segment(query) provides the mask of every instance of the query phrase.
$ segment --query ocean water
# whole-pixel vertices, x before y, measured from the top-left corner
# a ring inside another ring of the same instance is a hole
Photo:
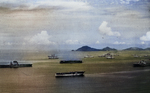
[[[146,72],[141,71],[143,72],[124,73],[110,74],[103,74],[95,75],[89,74],[84,77],[66,78],[57,78],[55,81],[56,83],[55,88],[56,86],[58,90],[54,90],[55,93],[149,93],[150,91],[149,87],[150,85],[150,71],[144,71]]]
[[[59,78],[55,78],[54,74],[56,74],[52,71],[50,71],[49,67],[35,67],[33,64],[33,67],[15,68],[0,68],[0,93],[150,93],[150,68],[142,68],[138,70],[134,71],[128,71],[111,73],[87,74],[86,75],[86,72],[84,77],[73,77]],[[0,61],[3,62],[8,62],[12,60],[20,60],[22,61],[28,59],[29,56],[31,58],[29,59],[39,58],[40,60],[41,55],[46,57],[48,53],[39,54],[37,51],[37,53],[27,52],[8,51],[2,52],[1,50],[0,57]]]
[[[94,74],[85,74],[85,76],[83,77],[69,77],[59,78],[55,78],[54,73],[44,74],[45,71],[41,71],[40,73],[40,69],[32,67],[33,68],[16,68],[18,69],[10,68],[0,68],[0,93],[47,93],[150,93],[150,69],[146,70],[141,70],[130,72],[131,71],[125,72],[110,73]]]

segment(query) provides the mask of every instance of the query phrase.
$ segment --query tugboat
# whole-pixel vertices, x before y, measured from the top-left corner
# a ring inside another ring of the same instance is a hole
[[[143,60],[142,60],[137,63],[133,64],[133,67],[143,67],[147,66],[147,63]]]
[[[55,77],[75,77],[84,76],[84,72],[86,71],[75,71],[73,72],[67,72],[59,73],[55,73]]]

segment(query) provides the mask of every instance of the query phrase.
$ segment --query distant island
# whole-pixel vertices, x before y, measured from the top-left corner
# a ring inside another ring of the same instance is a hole
[[[102,49],[90,48],[92,47],[86,46],[82,46],[82,47],[77,49],[76,51],[107,51],[118,50],[113,48],[107,47],[106,47]]]
[[[81,47],[76,50],[71,50],[74,51],[116,51],[118,49],[107,47],[106,47],[102,49],[98,49],[87,46],[83,46]],[[127,50],[139,50],[137,51],[146,50],[150,50],[150,48],[144,48],[146,49],[135,47],[131,47],[129,48],[123,49],[124,51]]]
[[[77,49],[76,51],[100,51],[100,49],[90,48],[92,47],[86,46],[82,46],[82,47]]]
[[[123,50],[144,50],[144,49],[136,47],[132,47],[128,48]]]
[[[131,47],[123,50],[150,50],[150,48],[144,48],[146,49],[135,47]]]

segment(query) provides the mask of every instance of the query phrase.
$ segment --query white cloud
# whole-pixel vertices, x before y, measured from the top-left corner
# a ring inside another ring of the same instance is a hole
[[[30,38],[28,41],[33,44],[45,44],[46,45],[50,44],[54,44],[56,43],[52,42],[49,40],[51,36],[46,32],[48,31],[41,31],[41,33],[39,33]]]
[[[121,36],[119,32],[115,32],[110,29],[112,28],[107,26],[108,23],[106,21],[102,21],[104,22],[99,26],[99,32],[103,34],[105,34],[109,36]]]
[[[120,3],[123,4],[130,4],[131,1],[138,2],[136,1],[140,1],[138,0],[120,0]]]
[[[141,44],[145,44],[145,42],[141,42]]]
[[[126,17],[131,18],[129,17],[133,18],[137,18],[141,17],[141,14],[139,12],[135,11],[127,10],[123,10],[125,11],[121,11],[115,14],[117,15],[114,16],[119,17],[123,17],[123,18],[125,17],[128,18]]]
[[[4,42],[3,45],[9,45],[9,46],[13,45],[13,43],[11,42]],[[17,43],[14,43],[14,45],[15,44]]]
[[[96,41],[96,44],[100,44],[100,42],[98,41]]]
[[[68,40],[67,39],[66,44],[79,44],[79,41],[77,40]]]
[[[147,34],[141,37],[140,36],[140,40],[145,41],[150,41],[150,31],[149,31],[146,33]]]
[[[55,1],[42,1],[36,2],[42,5],[46,5],[50,6],[57,7],[57,6],[70,9],[77,10],[82,9],[83,10],[87,10],[91,8],[91,6],[87,5],[89,4],[84,2],[78,1],[68,1],[59,0]]]
[[[29,0],[25,0],[27,1],[23,0],[22,1],[12,0],[11,2],[8,2],[11,3],[16,5],[11,8],[16,9],[20,9],[29,10],[37,8],[46,8],[46,7],[50,8],[65,9],[72,10],[70,11],[77,10],[88,10],[92,8],[87,2],[79,1],[74,1],[58,0],[41,0],[33,1],[33,2]],[[7,2],[10,0],[8,0],[7,1],[3,0],[1,1],[0,2],[1,3],[9,3]]]
[[[124,42],[119,42],[117,41],[112,44],[127,44]]]
[[[0,0],[0,3],[19,3],[20,1],[24,1],[22,0]]]

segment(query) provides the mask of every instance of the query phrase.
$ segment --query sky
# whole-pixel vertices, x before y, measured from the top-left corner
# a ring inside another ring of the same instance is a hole
[[[150,0],[0,0],[0,46],[1,50],[9,49],[16,50],[14,49],[23,50],[47,50],[76,49],[83,46],[87,45],[94,48],[101,49],[108,46],[109,47],[119,49],[124,49],[130,47],[135,47],[146,48],[150,46]]]

